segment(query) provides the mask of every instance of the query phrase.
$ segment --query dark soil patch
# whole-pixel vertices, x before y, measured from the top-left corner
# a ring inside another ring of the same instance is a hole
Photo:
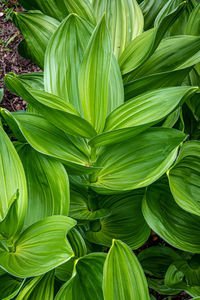
[[[11,72],[18,74],[40,71],[40,69],[29,60],[24,59],[19,55],[17,51],[17,47],[19,43],[23,38],[19,31],[13,24],[11,20],[6,20],[9,16],[8,9],[14,9],[14,11],[23,11],[20,7],[16,5],[13,6],[14,2],[15,1],[11,1],[10,4],[4,5],[2,0],[2,4],[0,4],[0,88],[4,88],[4,94],[3,99],[1,103],[1,106],[11,111],[21,110],[25,110],[26,106],[26,102],[19,97],[15,95],[5,88],[4,81],[4,77],[6,73]]]

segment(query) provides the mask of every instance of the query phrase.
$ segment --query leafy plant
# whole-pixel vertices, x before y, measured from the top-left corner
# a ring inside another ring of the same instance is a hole
[[[8,89],[23,98],[28,104],[27,112],[11,112],[1,108],[1,116],[13,132],[16,140],[13,144],[0,127],[1,149],[0,171],[2,179],[0,193],[0,265],[2,269],[0,284],[8,284],[9,288],[0,292],[1,299],[68,299],[143,300],[153,298],[149,293],[148,286],[160,294],[175,295],[183,291],[195,297],[200,295],[199,278],[199,188],[200,145],[197,125],[199,121],[199,87],[200,39],[197,33],[199,24],[196,15],[200,14],[200,6],[194,1],[188,3],[179,1],[150,2],[144,1],[139,5],[135,0],[57,1],[18,1],[26,9],[31,11],[13,14],[13,21],[25,37],[19,46],[19,53],[32,60],[42,68],[43,72],[20,75],[10,73],[5,76],[5,83]],[[173,248],[157,246],[146,248],[137,257],[132,253],[147,242],[152,230]]]

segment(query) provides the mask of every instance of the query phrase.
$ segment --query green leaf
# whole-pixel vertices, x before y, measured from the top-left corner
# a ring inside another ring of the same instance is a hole
[[[158,127],[149,129],[135,137],[134,140],[127,140],[126,143],[116,145],[116,147],[110,146],[105,147],[100,153],[95,166],[103,169],[98,170],[91,180],[91,186],[98,192],[107,193],[113,191],[122,191],[145,187],[152,183],[162,176],[172,164],[176,157],[178,145],[187,137],[179,131],[173,129],[161,128]]]
[[[1,88],[0,91],[0,103],[1,103],[3,98],[4,92],[3,88]]]
[[[170,264],[176,260],[180,259],[179,255],[176,251],[171,248],[164,246],[154,246],[145,249],[139,253],[138,258],[139,261],[145,273],[152,276],[159,278],[163,278]]]
[[[95,25],[96,23],[96,19],[94,15],[94,11],[92,6],[89,0],[64,0],[66,7],[70,14],[71,13],[75,13],[81,17],[85,19],[91,23]]]
[[[191,69],[190,67],[188,68],[166,72],[155,74],[143,77],[144,78],[134,80],[125,84],[124,88],[125,96],[125,100],[128,100],[140,94],[144,93],[144,91],[156,90],[157,89],[174,86],[178,86],[182,84],[183,81]]]
[[[86,236],[89,241],[96,244],[103,245],[110,247],[112,243],[113,238],[122,240],[124,242],[129,245],[132,249],[136,249],[143,245],[147,240],[150,234],[150,231],[143,217],[141,210],[142,199],[144,194],[144,190],[140,191],[133,192],[127,195],[104,196],[100,198],[98,202],[100,207],[103,209],[109,209],[111,212],[111,214],[99,220],[97,224],[99,224],[99,229],[100,230],[96,229],[95,223],[91,223],[90,230],[86,232]]]
[[[103,285],[104,299],[107,300],[124,300],[128,299],[133,300],[143,300],[150,299],[148,289],[147,282],[143,270],[136,257],[128,246],[122,242],[118,240],[113,240],[112,246],[110,249],[105,262],[104,269]]]
[[[153,54],[168,29],[181,14],[186,6],[184,2],[174,10],[162,20],[160,25],[147,31],[141,34],[135,39],[129,43],[122,53],[119,60],[119,64],[121,69],[122,74],[126,74],[136,69],[146,60]]]
[[[46,15],[48,15],[61,21],[66,15],[67,17],[68,12],[66,8],[65,2],[67,1],[63,0],[48,0],[48,2],[45,0],[28,0],[30,1],[24,0],[17,0],[20,4],[23,7],[28,10],[39,10],[45,14]]]
[[[50,216],[32,225],[24,231],[13,245],[10,245],[10,251],[4,249],[1,244],[0,253],[0,266],[12,275],[23,278],[26,277],[39,276],[51,270],[70,259],[73,255],[71,247],[66,238],[66,234],[76,223],[74,220],[65,216]]]
[[[198,88],[194,88],[188,87],[182,86],[184,87],[173,87],[147,92],[132,99],[128,101],[112,112],[107,118],[105,126],[104,131],[107,131],[124,128],[128,127],[154,123],[154,124],[159,121],[165,117],[175,109],[179,104],[184,102],[190,96],[197,91]]]
[[[59,25],[58,21],[50,17],[39,12],[33,12],[23,13],[15,12],[13,15],[13,21],[16,27],[18,27],[25,39],[29,54],[31,55],[30,59],[31,59],[41,68],[43,68],[44,62],[44,54],[49,40],[51,36]]]
[[[108,102],[109,96],[108,97],[109,85],[109,78],[111,62],[112,54],[111,47],[111,43],[109,33],[105,21],[105,17],[103,17],[99,24],[95,28],[85,52],[81,65],[79,75],[79,92],[85,119],[90,122],[98,133],[103,131],[104,126],[107,113]]]
[[[186,34],[191,35],[197,36],[199,35],[200,25],[199,19],[200,13],[200,2],[193,10],[190,15],[185,31]]]
[[[94,220],[99,219],[105,217],[111,213],[111,210],[108,208],[102,208],[102,205],[100,205],[100,208],[96,208],[94,211],[93,209],[89,207],[88,195],[83,193],[79,193],[78,191],[71,190],[70,199],[70,207],[69,216],[76,219],[81,220]]]
[[[170,187],[173,196],[178,205],[185,210],[200,217],[200,205],[199,201],[200,197],[200,141],[191,141],[186,143],[185,143],[181,149],[180,153],[175,165],[169,170],[168,175]]]
[[[70,136],[68,136],[62,131],[58,129],[41,116],[25,113],[13,113],[13,116],[22,133],[28,142],[33,148],[41,153],[58,159],[71,168],[79,172],[83,173],[93,171],[93,169],[90,165],[89,155],[89,151],[82,140],[74,139]]]
[[[158,183],[153,186],[149,187],[144,198],[142,211],[145,218],[149,226],[160,236],[168,243],[175,247],[184,251],[195,253],[200,253],[200,242],[199,231],[200,217],[189,213],[184,210],[177,205],[173,198],[167,185],[163,183]]]
[[[150,288],[154,290],[158,293],[162,295],[175,295],[179,294],[182,290],[183,289],[178,289],[172,288],[166,285],[163,279],[147,278],[149,288]]]
[[[165,72],[168,72],[174,70],[180,70],[184,68],[187,68],[194,65],[198,63],[200,59],[199,57],[200,49],[200,37],[190,36],[179,35],[181,36],[176,36],[167,38],[162,41],[157,49],[151,57],[139,68],[131,73],[128,77],[128,81],[135,79],[144,77],[148,75]]]
[[[51,158],[36,151],[28,145],[25,144],[17,147],[18,153],[20,157],[23,164],[27,181],[28,193],[28,207],[26,216],[25,221],[25,227],[27,227],[38,221],[43,219],[49,216],[56,215],[68,215],[69,205],[70,200],[69,189],[69,183],[67,174],[65,169],[63,165],[59,162]]]
[[[99,300],[103,300],[102,282],[103,278],[103,267],[106,256],[106,253],[93,253],[86,256],[76,260],[73,273],[71,279],[64,284],[56,295],[55,300],[61,300],[65,299],[70,300],[91,300],[95,299]]]
[[[7,274],[5,274],[0,276],[0,299],[3,300],[8,300],[12,299],[16,296],[23,286],[25,281],[25,280],[14,279],[14,278]]]
[[[189,98],[196,92],[198,88],[185,87],[174,87],[168,88],[147,92],[136,97],[128,101],[116,109],[107,117],[105,126],[104,131],[106,132],[96,136],[88,142],[92,146],[98,147],[104,145],[122,142],[123,141],[135,136],[149,127],[159,122],[174,110],[181,104]]]
[[[24,221],[27,208],[27,191],[26,180],[24,170],[22,164],[12,143],[6,134],[0,126],[0,176],[1,180],[0,189],[0,221],[1,223],[5,219],[12,204],[14,204],[16,211],[16,219],[10,224],[10,228],[7,227],[5,234],[5,238],[13,235],[19,233],[23,226]],[[0,230],[2,229],[1,226],[2,224],[0,223]],[[2,233],[4,232],[0,232],[0,238]],[[15,194],[18,192],[18,195]]]
[[[40,90],[44,90],[44,77],[43,72],[34,72],[32,73],[25,73],[21,75],[16,75],[18,74],[12,75],[14,76],[18,78],[18,79],[29,87],[35,89]],[[10,75],[15,73],[9,73]]]
[[[98,19],[100,19],[103,12],[105,12],[106,20],[108,28],[110,32],[112,41],[114,55],[118,58],[123,51],[130,42],[143,31],[143,24],[144,22],[142,13],[140,8],[136,0],[118,0],[114,1],[110,0],[95,0],[93,4]]]
[[[74,253],[76,257],[81,257],[86,255],[87,253],[87,247],[85,242],[82,236],[78,230],[79,229],[73,228],[72,228],[68,234],[68,236],[67,236]]]
[[[34,299],[41,300],[47,299],[49,300],[53,300],[54,298],[54,271],[52,271],[44,275],[33,278],[25,287],[19,294],[16,298],[16,300],[36,300]]]
[[[146,30],[152,28],[154,24],[154,21],[157,15],[162,8],[168,0],[145,0],[140,4],[144,17],[144,29]]]
[[[50,40],[45,54],[44,82],[45,86],[45,90],[50,93],[54,94],[64,99],[72,104],[76,108],[78,112],[82,114],[82,106],[81,106],[78,88],[78,76],[81,62],[83,58],[83,55],[90,38],[93,28],[87,21],[83,19],[76,15],[72,14],[65,19],[60,25]]]
[[[50,122],[58,128],[70,134],[83,137],[90,138],[96,135],[94,128],[88,122],[81,118],[75,108],[70,103],[59,97],[48,93],[47,92],[29,88],[25,86],[19,78],[12,74],[7,74],[5,77],[5,84],[10,90],[18,95],[28,102],[28,103],[42,115]]]

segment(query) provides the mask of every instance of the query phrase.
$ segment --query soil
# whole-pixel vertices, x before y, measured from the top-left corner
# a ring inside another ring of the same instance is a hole
[[[6,73],[11,72],[18,74],[28,73],[33,72],[40,71],[40,69],[29,60],[23,58],[18,54],[17,49],[19,43],[23,38],[19,31],[12,23],[11,19],[7,20],[9,18],[9,14],[8,10],[14,8],[14,11],[23,11],[20,7],[12,1],[5,6],[3,0],[1,5],[0,3],[0,88],[4,88],[4,94],[3,99],[0,105],[4,108],[8,109],[9,111],[24,110],[26,109],[26,102],[19,97],[15,95],[5,88],[4,81],[4,77]],[[8,41],[12,38],[11,42]]]
[[[0,88],[4,88],[4,94],[3,99],[0,105],[10,111],[22,110],[26,110],[26,102],[22,99],[15,95],[5,88],[4,81],[4,77],[6,73],[11,72],[18,74],[28,73],[32,72],[41,71],[40,68],[35,65],[29,60],[24,59],[18,54],[17,49],[19,43],[23,38],[18,29],[14,26],[12,22],[9,18],[8,9],[14,9],[14,11],[23,11],[17,4],[14,0],[6,0],[6,6],[3,0],[0,6]],[[152,233],[148,241],[140,248],[134,252],[137,254],[144,249],[149,247],[163,244],[168,245],[153,232]],[[193,298],[191,297],[184,292],[180,294],[175,296],[171,296],[171,299],[176,300],[185,300]],[[150,292],[155,296],[157,300],[167,299],[167,296],[163,296],[158,294],[154,291]],[[8,41],[12,38],[11,42]]]

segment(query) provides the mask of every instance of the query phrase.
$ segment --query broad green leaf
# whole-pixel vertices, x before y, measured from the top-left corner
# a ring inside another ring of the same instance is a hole
[[[193,10],[190,15],[186,28],[185,33],[189,35],[191,35],[198,36],[200,32],[200,24],[199,20],[200,14],[200,2]]]
[[[1,229],[1,222],[4,221],[12,204],[15,206],[16,218],[11,225],[10,223],[10,228],[7,227],[6,232],[0,232],[0,238],[2,238],[2,234],[6,238],[11,236],[19,232],[22,228],[24,221],[27,208],[27,191],[26,180],[24,170],[22,164],[16,151],[12,143],[4,131],[2,127],[0,127],[0,176],[1,180],[0,187],[0,231]],[[18,196],[15,195],[18,191]]]
[[[186,283],[184,281],[184,273],[177,268],[174,264],[173,262],[169,267],[166,273],[164,281],[165,285],[173,289],[182,289],[182,290],[186,287]]]
[[[28,192],[28,207],[26,216],[25,221],[25,228],[40,220],[53,215],[68,215],[69,205],[70,200],[69,189],[69,183],[67,174],[65,169],[63,165],[59,162],[51,158],[36,151],[28,145],[26,144],[17,147],[18,153],[20,157],[24,167],[27,182]]]
[[[70,199],[70,205],[69,216],[78,220],[94,220],[99,219],[105,217],[111,213],[111,210],[108,208],[102,208],[101,204],[100,207],[96,207],[96,209],[90,208],[88,197],[88,195],[83,193],[79,193],[78,191],[71,190]],[[98,202],[94,198],[95,203]]]
[[[39,12],[33,12],[23,13],[15,12],[13,15],[13,21],[16,27],[18,27],[24,37],[26,42],[26,46],[28,47],[29,54],[31,54],[31,57],[27,57],[34,61],[37,65],[43,68],[44,62],[44,54],[49,40],[51,36],[59,25],[58,21],[50,17]]]
[[[122,242],[118,240],[113,240],[112,246],[110,249],[105,262],[104,269],[103,284],[104,300],[124,300],[128,299],[133,300],[145,300],[150,299],[148,289],[147,282],[143,271],[141,266],[136,257],[132,251],[127,245]]]
[[[106,20],[109,31],[110,31],[114,55],[118,58],[123,51],[130,42],[143,31],[143,24],[144,22],[142,13],[140,8],[136,0],[118,0],[114,1],[110,0],[94,0],[93,3],[96,15],[99,20],[105,11]]]
[[[83,55],[90,38],[93,28],[87,21],[83,19],[76,15],[72,14],[65,19],[60,25],[54,34],[49,42],[45,56],[44,81],[45,86],[45,90],[50,93],[54,94],[64,99],[74,105],[75,108],[82,114],[82,106],[81,106],[78,88],[78,76],[81,62],[83,58]]]
[[[181,113],[181,107],[179,107],[166,118],[162,125],[162,127],[172,128],[175,125],[179,118]]]
[[[0,276],[0,299],[3,300],[8,300],[12,299],[16,296],[23,286],[25,280],[14,279],[14,278],[7,274],[5,274]]]
[[[144,91],[156,90],[157,89],[174,86],[178,86],[182,84],[183,81],[191,69],[192,68],[186,68],[184,69],[178,70],[160,73],[147,76],[143,77],[144,78],[134,80],[125,84],[124,88],[125,96],[125,100],[128,100],[140,94],[144,93]]]
[[[177,252],[171,248],[164,246],[154,246],[145,249],[139,253],[138,258],[139,261],[145,273],[152,276],[159,278],[164,278],[166,272],[170,264],[176,260],[180,259],[181,258]]]
[[[187,104],[193,114],[193,115],[196,120],[196,121],[200,121],[200,93],[198,92],[192,97],[187,102]]]
[[[107,193],[113,191],[121,191],[130,190],[147,186],[155,181],[163,175],[172,164],[176,157],[177,152],[177,148],[179,145],[186,137],[182,132],[172,129],[162,128],[158,127],[149,129],[135,137],[133,141],[128,139],[126,143],[116,144],[116,147],[110,146],[105,147],[99,155],[95,166],[101,168],[91,179],[91,186],[98,192]]]
[[[132,71],[137,68],[154,53],[159,44],[166,32],[174,22],[182,13],[187,3],[183,3],[175,9],[168,15],[164,18],[159,26],[156,27],[144,32],[131,42],[127,46],[122,53],[119,60],[119,64],[121,69],[122,74],[126,74]]]
[[[94,169],[90,166],[89,154],[87,149],[83,142],[66,135],[64,132],[58,129],[41,116],[25,113],[13,113],[13,116],[18,125],[20,130],[28,142],[33,148],[41,153],[58,159],[71,168],[82,173],[88,173]]]
[[[43,299],[53,300],[54,298],[54,271],[51,271],[44,275],[39,276],[32,279],[19,294],[16,298],[16,300],[45,300]]]
[[[128,101],[124,104],[117,108],[107,117],[105,126],[104,130],[105,132],[101,134],[96,136],[88,142],[92,146],[98,147],[104,145],[118,143],[131,138],[137,135],[148,128],[155,124],[159,122],[173,111],[177,106],[181,104],[189,98],[197,91],[197,88],[193,88],[184,86],[186,87],[175,87],[160,89],[153,91],[147,92],[136,97]]]
[[[73,273],[71,279],[64,284],[56,295],[55,300],[92,300],[96,299],[99,300],[103,300],[102,282],[103,278],[103,266],[105,261],[106,255],[105,253],[93,253],[76,260]]]
[[[21,6],[28,10],[39,10],[45,14],[46,15],[48,15],[61,21],[66,15],[67,17],[68,12],[65,4],[66,0],[48,0],[48,2],[45,0],[17,0]]]
[[[144,93],[128,101],[115,110],[107,117],[105,126],[104,131],[108,131],[118,129],[134,126],[143,125],[150,123],[155,123],[159,121],[165,117],[175,109],[178,105],[182,103],[190,96],[197,91],[198,88],[195,88],[183,86],[184,87],[173,87],[161,89]]]
[[[81,65],[79,75],[79,92],[85,119],[90,122],[98,133],[103,131],[104,126],[107,113],[108,106],[109,92],[109,80],[111,61],[112,56],[110,36],[105,22],[105,17],[103,17],[99,24],[95,28],[85,52]]]
[[[175,165],[169,170],[168,175],[170,188],[173,196],[178,205],[185,210],[200,217],[200,205],[199,201],[200,197],[200,141],[191,141],[186,143],[185,143],[181,149],[180,153]]]
[[[128,77],[128,81],[139,78],[149,75],[158,73],[167,72],[174,70],[180,70],[184,68],[187,68],[196,64],[199,62],[200,44],[200,37],[190,36],[179,35],[181,36],[176,36],[167,38],[162,41],[157,49],[151,57],[139,68],[131,73]]]
[[[39,276],[51,270],[70,259],[73,255],[73,253],[70,245],[66,238],[66,234],[76,223],[74,220],[65,216],[50,216],[32,225],[24,231],[13,245],[9,245],[9,249],[7,251],[1,244],[0,251],[0,266],[12,275],[23,278],[26,277]]]
[[[143,217],[141,210],[142,199],[144,194],[143,190],[139,192],[138,191],[127,195],[104,196],[100,198],[98,202],[99,206],[103,209],[108,209],[111,211],[110,215],[106,216],[95,223],[91,223],[90,227],[90,231],[87,231],[86,236],[89,241],[96,244],[103,245],[110,247],[112,243],[113,238],[122,240],[124,242],[129,245],[132,249],[136,249],[143,245],[147,240],[150,234],[150,231]],[[99,229],[97,229],[97,225],[99,225]]]
[[[81,118],[76,110],[73,105],[61,98],[52,94],[42,91],[35,89],[28,88],[20,79],[13,74],[7,74],[5,77],[5,84],[10,90],[18,95],[23,98],[27,102],[50,122],[58,128],[70,134],[83,137],[90,138],[96,135],[94,128],[88,122]]]
[[[163,183],[158,183],[153,186],[149,187],[144,198],[143,203],[143,214],[149,226],[160,236],[168,243],[175,247],[184,251],[195,253],[200,253],[200,242],[199,231],[200,217],[189,213],[184,210],[177,205],[173,198],[167,185]]]

